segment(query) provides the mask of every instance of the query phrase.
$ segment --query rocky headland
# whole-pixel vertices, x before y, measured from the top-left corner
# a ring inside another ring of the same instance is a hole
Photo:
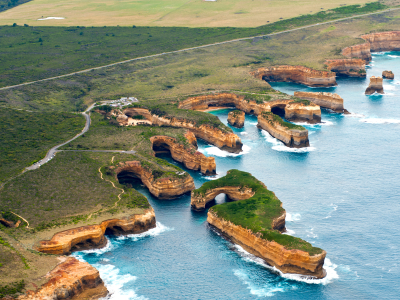
[[[371,61],[372,59],[370,48],[370,44],[368,43],[364,43],[362,44],[356,45],[344,48],[342,51],[342,55],[343,55],[350,58],[357,58],[365,60],[367,62]]]
[[[312,87],[328,87],[337,85],[336,82],[336,75],[334,72],[326,71],[320,71],[309,68],[302,66],[289,66],[285,65],[283,66],[277,66],[271,67],[261,68],[256,71],[251,73],[255,77],[268,82],[270,81],[283,82],[293,82],[303,84]]]
[[[286,119],[297,122],[319,123],[321,120],[321,114],[320,107],[311,103],[301,102],[291,99],[279,99],[267,101],[258,101],[245,99],[245,96],[232,93],[221,93],[217,94],[213,94],[191,97],[183,101],[179,104],[179,108],[195,110],[203,110],[213,106],[222,107],[233,107],[248,114],[252,114],[257,116],[264,112],[271,112],[284,115]]]
[[[303,99],[308,100],[320,106],[321,107],[329,109],[339,113],[348,113],[348,112],[344,107],[344,102],[342,98],[337,94],[322,92],[294,92],[294,96]]]
[[[105,236],[106,232],[111,233],[116,235],[135,234],[144,232],[152,228],[156,227],[156,220],[154,210],[151,208],[146,210],[143,214],[136,214],[127,216],[124,218],[106,220],[97,225],[84,226],[63,231],[57,233],[49,240],[39,241],[34,247],[34,249],[40,252],[51,254],[63,255],[70,254],[71,252],[104,247],[107,243]]]
[[[186,168],[193,170],[199,170],[202,174],[207,175],[212,175],[216,174],[216,165],[214,157],[206,157],[205,155],[198,151],[196,147],[192,143],[197,144],[196,138],[193,133],[189,131],[186,135],[186,140],[183,140],[182,143],[178,143],[177,139],[171,137],[165,136],[154,136],[150,138],[152,145],[153,149],[156,153],[169,152],[173,159],[184,164]],[[188,141],[192,142],[191,144]]]
[[[61,263],[46,275],[48,281],[35,291],[29,291],[24,295],[18,297],[17,300],[47,300],[88,299],[97,299],[106,296],[108,292],[99,274],[98,270],[93,267],[87,262],[83,262],[71,257],[60,257]]]
[[[326,252],[298,238],[288,235],[281,235],[285,230],[285,219],[286,213],[280,200],[261,182],[248,173],[237,170],[230,170],[225,177],[205,183],[199,189],[192,191],[192,208],[201,208],[214,197],[221,193],[225,193],[232,199],[241,201],[228,202],[214,206],[208,211],[207,221],[227,238],[242,247],[247,251],[261,258],[268,264],[275,267],[284,273],[294,273],[321,279],[327,275],[323,268]]]
[[[383,78],[381,77],[377,77],[374,76],[370,77],[370,82],[365,92],[366,95],[370,95],[375,93],[384,94],[383,85]]]
[[[394,79],[394,75],[392,71],[391,71],[386,70],[382,72],[382,78],[387,79]]]
[[[229,112],[227,122],[231,125],[238,128],[242,128],[244,126],[245,116],[245,112],[237,110],[236,110]]]
[[[332,60],[327,60],[325,64],[327,65],[328,70],[334,72],[338,75],[342,75],[352,77],[366,77],[365,62],[363,59],[336,59]]]
[[[284,121],[278,116],[268,112],[264,112],[258,116],[258,127],[266,131],[274,137],[279,140],[283,142],[287,147],[296,148],[309,147],[308,130],[301,126],[290,123]]]

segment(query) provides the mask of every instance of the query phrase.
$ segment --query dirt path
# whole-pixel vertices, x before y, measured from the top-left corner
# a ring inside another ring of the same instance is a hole
[[[52,77],[25,83],[0,88],[0,90],[5,90],[23,86],[45,81],[47,81],[89,72],[93,70],[96,70],[130,62],[171,54],[194,50],[213,46],[242,41],[248,40],[256,38],[260,38],[277,35],[281,34],[300,30],[312,27],[334,23],[340,21],[363,17],[392,11],[399,10],[400,8],[393,8],[380,11],[366,14],[358,15],[353,16],[315,24],[305,26],[273,33],[264,35],[255,36],[236,39],[210,44],[188,48],[167,52],[152,55],[130,59],[114,63],[101,66],[83,70],[67,74]]]

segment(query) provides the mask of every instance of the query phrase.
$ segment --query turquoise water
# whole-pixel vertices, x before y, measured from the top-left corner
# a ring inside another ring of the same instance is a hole
[[[233,155],[200,142],[200,151],[216,158],[218,177],[223,176],[227,170],[234,168],[250,172],[264,183],[278,196],[287,212],[287,226],[288,232],[326,250],[328,254],[325,265],[329,275],[323,280],[305,281],[296,276],[284,276],[266,266],[258,259],[222,238],[207,225],[205,212],[193,212],[190,208],[190,196],[186,195],[172,201],[156,200],[139,182],[134,186],[147,196],[156,213],[158,227],[142,234],[118,238],[110,236],[108,246],[102,250],[80,252],[73,255],[89,262],[98,268],[111,294],[107,299],[344,299],[399,299],[400,263],[399,237],[400,193],[400,143],[398,139],[400,126],[400,80],[384,81],[384,88],[387,94],[380,96],[364,96],[369,79],[338,78],[338,87],[321,89],[309,88],[298,84],[274,83],[272,87],[290,94],[296,91],[324,91],[335,92],[344,98],[346,109],[353,113],[349,116],[323,111],[322,118],[325,124],[306,126],[309,130],[311,148],[294,150],[284,146],[278,141],[256,127],[257,119],[253,116],[246,116],[245,128],[240,129],[232,128],[243,140],[245,152],[240,155]],[[367,71],[367,78],[389,68],[400,79],[400,53],[379,53],[373,56],[373,61]],[[203,182],[214,179],[189,170],[198,188]],[[213,112],[226,124],[228,110]],[[216,198],[217,204],[225,201],[225,196],[221,195]]]

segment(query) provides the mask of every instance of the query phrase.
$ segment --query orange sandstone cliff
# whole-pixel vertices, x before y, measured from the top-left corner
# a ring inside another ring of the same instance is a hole
[[[313,69],[302,66],[288,66],[278,66],[263,68],[261,68],[251,74],[257,78],[268,81],[287,82],[294,82],[303,84],[308,86],[315,87],[327,87],[336,85],[336,74],[333,72],[322,71],[318,71]]]
[[[79,299],[97,299],[106,296],[108,292],[97,270],[88,263],[79,261],[77,259],[70,257],[61,257],[62,262],[54,269],[46,275],[48,281],[35,291],[29,291],[24,295],[18,297],[17,300],[56,300]]]
[[[227,122],[231,125],[238,128],[242,128],[244,125],[245,117],[245,113],[242,111],[238,111],[237,110],[229,112]]]
[[[377,77],[373,76],[371,77],[370,78],[370,82],[365,92],[366,95],[370,95],[376,92],[377,93],[384,94],[383,85],[383,81],[382,77]]]
[[[321,110],[319,106],[312,102],[307,104],[303,102],[299,101],[293,101],[288,103],[285,107],[285,118],[290,121],[296,122],[319,123],[321,122]]]
[[[204,175],[212,175],[216,174],[216,167],[215,158],[211,157],[207,157],[203,154],[197,151],[193,145],[189,143],[185,145],[177,143],[176,139],[166,136],[154,136],[150,138],[150,140],[153,146],[153,150],[157,153],[160,153],[166,151],[170,152],[173,159],[184,164],[186,168],[193,170],[197,170],[201,171]],[[186,139],[195,143],[196,139],[193,134],[193,133],[189,132],[185,136],[192,135],[192,137]]]
[[[337,94],[328,93],[324,92],[294,92],[294,96],[303,99],[311,101],[321,107],[333,110],[334,111],[340,113],[347,113],[347,110],[344,109],[343,104],[343,99]]]
[[[236,225],[219,217],[210,210],[207,215],[207,222],[219,230],[229,239],[234,243],[239,245],[249,252],[256,256],[261,258],[270,265],[275,267],[284,273],[293,273],[312,276],[318,278],[322,278],[326,276],[326,272],[323,268],[324,261],[326,256],[326,250],[319,254],[311,255],[307,252],[295,249],[290,250],[274,241],[269,241],[263,238],[258,234],[253,233],[250,229],[243,228],[242,226]]]
[[[366,77],[365,65],[365,61],[362,59],[336,59],[332,60],[327,60],[326,63],[328,70],[337,73],[335,74],[343,75],[351,77]]]
[[[364,60],[367,62],[371,61],[372,59],[370,48],[370,44],[368,43],[364,43],[362,44],[356,45],[344,48],[342,51],[342,55],[343,55],[350,58],[359,58]]]
[[[278,118],[272,114],[265,113],[258,116],[258,127],[266,131],[274,137],[279,140],[283,142],[287,147],[296,148],[309,147],[308,131],[303,127],[299,126],[291,128],[285,125],[286,122],[282,122],[282,119]]]
[[[389,32],[385,32],[373,33],[360,36],[370,45],[370,51],[372,52],[387,51],[400,51],[400,31],[387,31]]]
[[[45,253],[62,255],[69,254],[72,252],[96,248],[100,248],[106,245],[107,241],[105,237],[106,230],[115,234],[124,234],[141,233],[155,227],[156,226],[156,222],[154,210],[152,208],[146,210],[144,214],[139,214],[131,215],[121,219],[112,219],[101,222],[101,224],[97,225],[84,226],[67,230],[57,233],[48,241],[41,241],[36,245],[34,247],[37,251]]]

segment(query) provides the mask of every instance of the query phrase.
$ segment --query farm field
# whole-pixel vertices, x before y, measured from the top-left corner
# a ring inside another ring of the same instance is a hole
[[[331,9],[346,5],[363,4],[374,1],[368,0],[348,0],[344,1],[328,0],[315,1],[297,0],[255,0],[251,1],[241,0],[221,0],[213,1],[191,0],[158,0],[150,1],[138,0],[134,1],[98,0],[83,1],[75,0],[66,1],[34,0],[0,13],[0,25],[23,24],[34,26],[123,26],[173,26],[196,27],[252,27],[259,26],[285,19],[299,16],[305,14],[313,14],[323,10]],[[45,19],[50,17],[62,19]]]

